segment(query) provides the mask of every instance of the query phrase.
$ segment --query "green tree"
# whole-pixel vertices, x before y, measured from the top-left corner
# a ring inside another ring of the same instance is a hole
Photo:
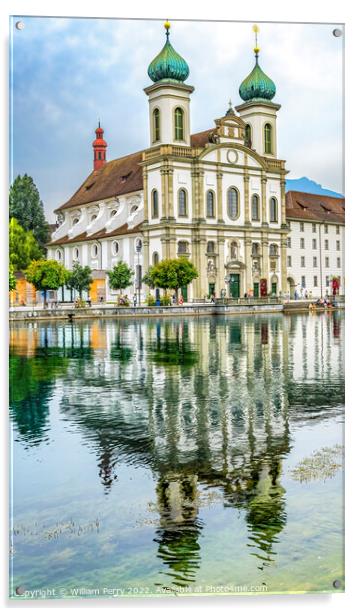
[[[24,229],[15,218],[11,218],[9,226],[9,260],[15,272],[25,270],[30,264],[32,260],[42,259],[42,252],[32,232]]]
[[[177,296],[179,288],[186,286],[194,279],[198,277],[198,272],[192,263],[186,257],[181,257],[177,259],[166,259],[161,261],[156,265],[150,267],[144,279],[145,283],[152,287],[157,287],[165,290],[174,289]]]
[[[43,204],[40,198],[39,192],[32,178],[26,174],[23,176],[18,175],[11,186],[9,196],[9,218],[16,218],[25,231],[33,231],[34,235],[42,250],[44,251],[44,247],[49,238],[49,226],[45,217]]]
[[[131,284],[133,277],[134,273],[132,269],[128,265],[122,261],[119,261],[112,270],[108,272],[110,288],[121,291],[127,288]]]
[[[48,290],[56,290],[67,282],[69,273],[68,272],[63,265],[54,260],[50,260],[40,259],[42,260],[32,261],[26,271],[25,276],[28,281],[34,285],[37,290],[44,291],[44,308],[46,304],[46,295]]]
[[[15,290],[16,286],[16,279],[14,273],[14,269],[12,265],[10,263],[9,265],[9,291],[11,291]]]
[[[78,263],[74,263],[72,271],[69,274],[67,281],[67,286],[78,291],[81,299],[83,291],[88,291],[90,287],[91,283],[93,279],[91,273],[91,268],[88,266],[82,266]]]

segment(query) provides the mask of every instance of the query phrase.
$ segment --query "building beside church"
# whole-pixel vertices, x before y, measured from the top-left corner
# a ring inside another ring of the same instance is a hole
[[[165,22],[165,45],[149,66],[148,75],[153,83],[144,89],[149,107],[150,143],[144,150],[110,161],[106,160],[107,144],[99,122],[93,146],[93,170],[72,197],[57,209],[57,227],[48,246],[48,258],[54,258],[71,270],[74,262],[91,266],[94,281],[90,293],[93,302],[103,298],[111,301],[118,295],[109,288],[107,273],[120,259],[129,264],[136,273],[133,286],[125,291],[130,296],[141,286],[141,298],[145,299],[147,290],[140,280],[149,267],[165,258],[187,257],[195,264],[200,276],[182,291],[185,300],[201,299],[212,294],[236,298],[251,294],[256,297],[291,292],[299,282],[295,253],[288,253],[289,229],[287,222],[285,185],[286,169],[284,160],[277,158],[277,113],[281,106],[273,101],[276,93],[275,83],[260,69],[257,41],[254,49],[255,66],[239,87],[241,102],[233,108],[231,103],[225,114],[214,120],[214,126],[199,133],[191,134],[191,96],[195,87],[186,83],[189,73],[187,62],[175,51],[170,42],[170,24]],[[290,280],[288,274],[288,256],[293,259]]]

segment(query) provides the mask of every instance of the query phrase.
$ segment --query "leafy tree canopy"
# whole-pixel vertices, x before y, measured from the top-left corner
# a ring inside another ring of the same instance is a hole
[[[167,290],[168,289],[173,289],[177,292],[179,288],[186,286],[194,279],[198,277],[198,272],[192,263],[184,257],[181,257],[177,259],[166,259],[161,261],[156,265],[150,267],[144,279],[145,283],[152,287],[156,287]]]
[[[9,226],[9,259],[10,263],[13,267],[14,271],[23,271],[28,267],[32,260],[36,260],[42,258],[42,252],[32,232],[24,229],[15,218],[11,218]]]
[[[27,231],[33,231],[35,237],[42,250],[49,238],[49,227],[45,217],[43,204],[40,198],[39,192],[32,178],[26,174],[23,176],[18,175],[11,186],[9,196],[9,218],[16,218],[22,227]]]
[[[63,265],[54,260],[50,260],[40,259],[42,260],[32,261],[26,271],[25,276],[28,281],[34,285],[37,290],[45,291],[44,298],[44,304],[47,290],[56,290],[67,282],[68,272]]]
[[[14,273],[14,269],[12,265],[10,263],[9,265],[9,291],[11,291],[15,290],[16,286],[16,279]]]
[[[78,291],[80,295],[80,298],[82,298],[82,292],[85,290],[89,290],[91,283],[93,279],[91,273],[91,268],[88,266],[82,266],[78,263],[74,263],[72,271],[70,272],[66,283],[69,288],[72,288]]]
[[[122,261],[119,261],[112,270],[108,272],[109,279],[109,283],[111,288],[117,290],[122,290],[126,288],[131,284],[133,277],[134,273],[132,269],[128,265]]]

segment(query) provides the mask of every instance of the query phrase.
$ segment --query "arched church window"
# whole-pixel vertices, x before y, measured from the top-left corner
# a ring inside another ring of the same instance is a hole
[[[79,258],[79,250],[76,246],[73,251],[73,256],[74,260],[78,260]]]
[[[118,241],[115,240],[112,244],[112,252],[115,257],[119,252],[119,245]]]
[[[188,242],[186,241],[179,241],[178,244],[178,254],[187,254],[189,251],[188,246]]]
[[[268,122],[264,127],[264,145],[265,153],[267,154],[271,154],[272,152],[272,127]]]
[[[153,112],[153,142],[160,141],[160,111],[157,107]]]
[[[232,187],[228,189],[227,196],[227,209],[229,218],[233,220],[237,219],[239,216],[239,195],[237,189],[233,187]]]
[[[256,221],[260,220],[260,212],[259,201],[259,197],[257,194],[253,194],[255,195],[252,195],[251,208],[252,216],[252,220]]]
[[[95,258],[97,257],[98,253],[98,248],[97,244],[93,244],[92,246],[91,253],[92,257]]]
[[[256,242],[252,244],[252,256],[254,257],[256,257],[260,256],[260,247],[259,243]]]
[[[213,254],[215,251],[215,243],[213,241],[209,241],[207,244],[207,253]]]
[[[158,199],[158,192],[155,188],[152,192],[152,218],[158,218],[159,214]]]
[[[186,189],[180,189],[178,193],[178,216],[182,216],[183,217],[187,216],[187,194],[185,190]]]
[[[214,218],[215,216],[215,196],[213,190],[208,190],[210,191],[207,191],[206,199],[207,217],[210,218]]]
[[[179,140],[183,141],[184,139],[184,110],[179,107],[178,106],[175,110],[175,140]]]
[[[270,254],[270,256],[275,257],[273,256],[278,256],[278,246],[275,244],[270,244],[269,250]]]
[[[230,258],[233,260],[237,260],[238,256],[238,246],[236,241],[232,241],[230,247]]]
[[[251,148],[252,144],[252,131],[251,126],[250,124],[246,124],[245,129],[245,146]]]
[[[155,253],[154,251],[152,259],[153,265],[157,265],[159,262],[159,255],[156,251]]]
[[[273,196],[270,200],[270,222],[278,222],[278,208],[277,199],[274,197]]]

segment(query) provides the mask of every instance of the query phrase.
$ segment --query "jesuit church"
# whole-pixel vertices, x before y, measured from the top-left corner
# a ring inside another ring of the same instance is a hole
[[[175,51],[170,42],[170,24],[165,22],[166,44],[147,68],[152,84],[144,89],[149,104],[150,144],[146,149],[111,161],[106,160],[107,145],[100,122],[93,143],[93,170],[72,197],[57,209],[57,227],[48,246],[48,258],[56,259],[70,269],[75,261],[91,267],[94,281],[90,293],[93,302],[102,298],[112,301],[118,295],[109,288],[107,274],[120,259],[127,262],[135,272],[134,285],[125,291],[129,295],[140,289],[141,299],[145,299],[147,289],[141,281],[149,266],[163,259],[185,256],[193,262],[200,276],[182,291],[185,300],[201,299],[212,294],[236,298],[249,294],[255,297],[283,294],[289,291],[287,251],[289,230],[286,217],[285,177],[287,173],[285,162],[277,157],[277,113],[281,106],[273,101],[276,92],[275,83],[260,69],[258,45],[254,49],[256,66],[241,84],[239,90],[241,101],[235,108],[230,105],[224,116],[215,119],[212,128],[191,135],[191,97],[194,87],[188,84],[189,68],[185,60]]]

